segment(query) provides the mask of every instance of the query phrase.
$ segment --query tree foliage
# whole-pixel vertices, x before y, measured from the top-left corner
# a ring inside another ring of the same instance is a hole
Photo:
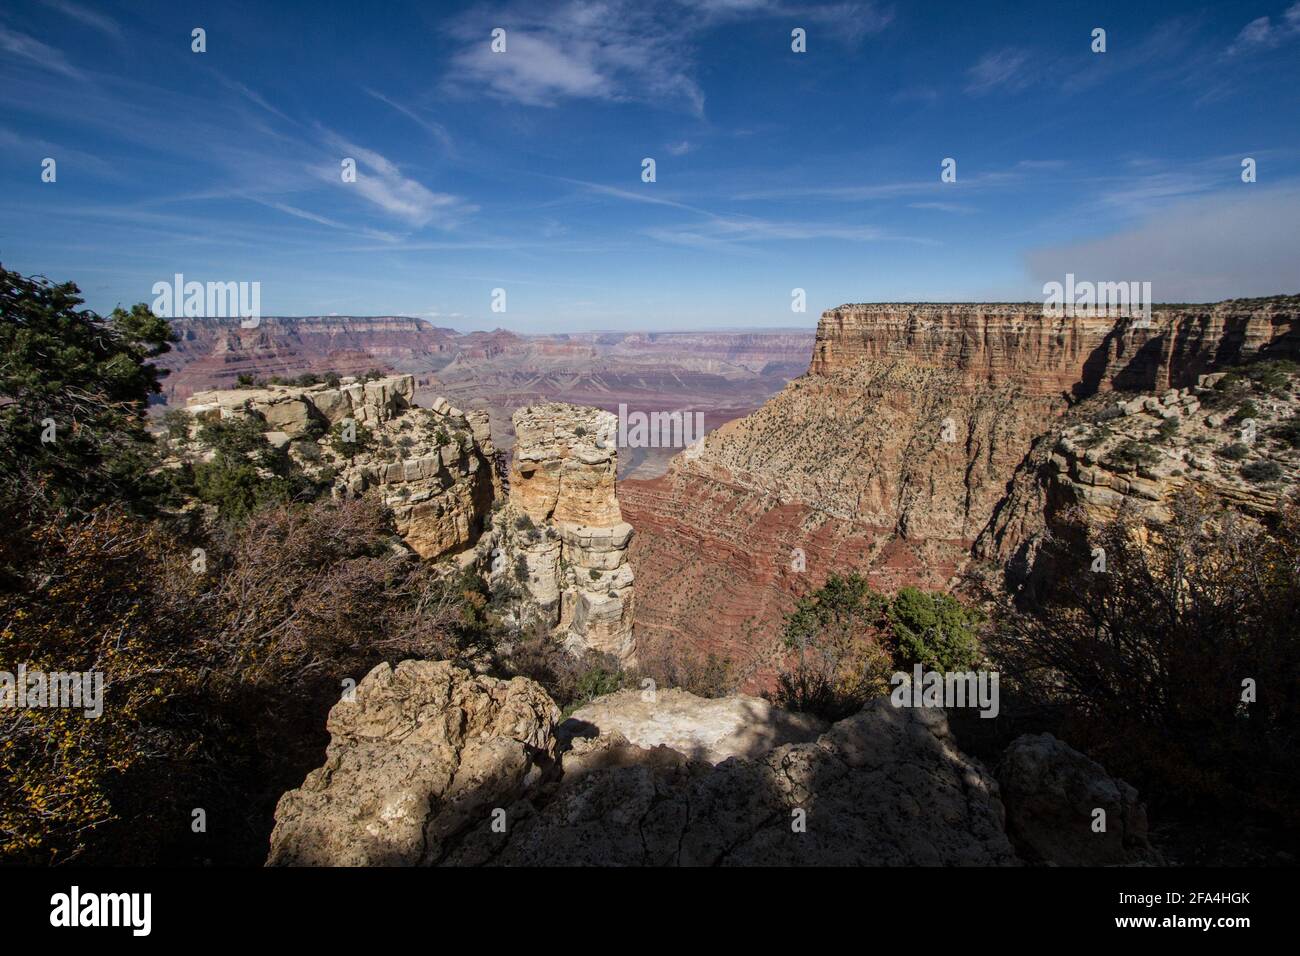
[[[150,361],[168,351],[174,336],[166,320],[153,315],[145,305],[114,310],[107,319],[85,308],[75,283],[54,284],[41,277],[25,277],[0,267],[0,507],[12,521],[20,509],[84,514],[102,502],[117,501],[137,510],[149,509],[166,490],[166,483],[151,472],[157,462],[153,442],[144,427],[144,414],[150,396],[158,393],[163,372]]]

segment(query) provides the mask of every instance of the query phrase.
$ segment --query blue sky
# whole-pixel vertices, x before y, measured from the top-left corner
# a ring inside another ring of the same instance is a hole
[[[96,310],[152,299],[151,286],[181,271],[188,280],[261,282],[263,314],[407,314],[462,329],[504,327],[523,332],[812,325],[822,309],[852,301],[1042,300],[1041,283],[1072,271],[1082,279],[1151,281],[1157,302],[1300,291],[1300,2],[1124,3],[783,3],[772,0],[477,4],[31,1],[0,8],[0,260],[9,268],[77,281]],[[357,159],[358,182],[341,182],[341,158]],[[1241,158],[1256,159],[1258,182],[1241,183]],[[807,314],[791,313],[791,289],[807,290]],[[191,52],[191,28],[207,30],[207,53]],[[957,182],[939,181],[943,158],[957,159]],[[791,52],[793,28],[807,30],[807,53]],[[57,159],[57,182],[41,182],[43,158]],[[492,289],[507,290],[507,312],[490,311]],[[1090,52],[1093,28],[1106,29],[1106,53]],[[655,158],[657,182],[641,182],[642,158]],[[506,29],[506,53],[489,49],[494,27]]]

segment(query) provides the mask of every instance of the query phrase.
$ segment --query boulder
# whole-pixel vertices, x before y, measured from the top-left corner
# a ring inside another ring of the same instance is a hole
[[[438,863],[468,827],[513,802],[552,765],[559,710],[539,685],[520,677],[507,681],[473,675],[446,662],[404,661],[395,669],[384,663],[376,667],[356,687],[353,700],[342,699],[331,711],[326,725],[331,737],[324,765],[308,775],[301,788],[286,793],[278,803],[268,865],[423,865]]]
[[[714,766],[668,747],[636,748],[618,731],[575,747],[576,757],[566,755],[560,789],[543,808],[517,806],[509,833],[493,835],[486,823],[464,840],[447,863],[489,862],[505,865],[1013,865],[1018,862],[1003,830],[1003,812],[993,776],[953,746],[942,710],[898,709],[881,697],[854,717],[838,723],[815,741],[781,745],[756,761],[735,755]]]
[[[1159,862],[1159,857],[1148,842],[1146,813],[1135,789],[1124,781],[1110,776],[1101,765],[1049,734],[1022,735],[1007,748],[996,771],[1008,817],[1008,832],[1023,857],[1033,862],[1072,866],[1091,866]],[[1104,830],[1102,824],[1098,810],[1104,811]]]

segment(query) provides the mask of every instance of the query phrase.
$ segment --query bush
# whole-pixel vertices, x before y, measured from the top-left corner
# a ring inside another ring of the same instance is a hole
[[[1275,426],[1268,432],[1269,436],[1283,444],[1292,448],[1300,448],[1300,416],[1292,416],[1291,418]]]
[[[1251,401],[1245,401],[1238,406],[1230,420],[1234,422],[1240,422],[1258,417],[1260,413],[1258,407]]]
[[[983,617],[977,610],[967,608],[950,595],[928,593],[912,587],[899,589],[886,612],[895,638],[899,663],[908,668],[919,663],[926,669],[944,672],[969,670],[980,660],[978,632]]]
[[[263,510],[241,527],[209,540],[185,542],[163,525],[130,517],[118,509],[98,509],[81,522],[44,524],[22,538],[26,575],[18,587],[0,589],[0,669],[99,670],[104,674],[104,715],[86,720],[79,711],[0,709],[0,861],[11,863],[263,862],[276,800],[321,761],[326,711],[339,699],[343,678],[360,680],[375,664],[413,658],[465,660],[489,648],[485,600],[478,583],[438,579],[429,567],[389,548],[392,527],[384,511],[370,502],[352,501]],[[202,807],[224,827],[219,842],[189,832],[191,808]],[[197,543],[207,552],[198,571],[192,549]]]
[[[795,669],[780,672],[773,701],[782,707],[814,714],[828,720],[837,720],[858,711],[867,700],[885,691],[891,671],[890,655],[883,645],[886,603],[861,576],[854,573],[845,576],[831,575],[821,589],[798,601],[794,610],[786,616],[783,632],[784,645],[799,656]]]
[[[173,441],[183,441],[188,439],[190,427],[194,420],[184,409],[174,408],[163,413],[161,421],[166,430],[168,438]]]
[[[372,431],[358,422],[351,421],[352,435],[352,440],[348,440],[345,435],[345,420],[336,423],[329,429],[327,441],[333,450],[340,456],[351,460],[358,454],[368,450],[374,446],[374,437]]]
[[[217,452],[211,461],[195,464],[192,469],[192,484],[187,488],[202,502],[216,506],[219,519],[226,524],[241,524],[255,511],[266,506],[313,498],[317,492],[316,487],[291,460],[284,449],[276,449],[263,437],[264,422],[251,417],[226,419],[202,425],[197,437],[198,441]]]
[[[1283,471],[1277,462],[1265,459],[1251,462],[1242,466],[1239,472],[1249,481],[1258,483],[1275,481],[1282,477]]]
[[[1086,543],[1052,540],[1043,549],[1055,567],[1049,589],[1021,608],[1004,602],[991,641],[995,660],[1003,674],[1004,701],[1010,689],[1028,711],[1058,715],[1055,731],[1155,798],[1173,799],[1183,806],[1251,808],[1294,818],[1300,795],[1300,751],[1296,735],[1300,722],[1300,647],[1293,625],[1300,611],[1300,511],[1290,504],[1272,526],[1260,527],[1233,512],[1189,495],[1172,502],[1173,519],[1162,525],[1146,525],[1131,508],[1093,532]],[[1104,547],[1108,573],[1089,573],[1090,547]],[[1258,680],[1258,700],[1243,703],[1243,679]]]
[[[1144,443],[1131,440],[1125,440],[1108,454],[1106,460],[1108,465],[1118,470],[1135,470],[1140,467],[1148,467],[1158,462],[1162,456],[1157,450]]]
[[[1249,453],[1249,447],[1242,443],[1238,442],[1229,445],[1223,446],[1215,450],[1215,454],[1220,457],[1233,461],[1239,461],[1245,458]]]

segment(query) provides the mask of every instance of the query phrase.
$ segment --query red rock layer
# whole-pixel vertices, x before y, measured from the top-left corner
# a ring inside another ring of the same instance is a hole
[[[624,516],[635,528],[630,553],[638,587],[637,646],[682,653],[714,653],[732,660],[747,692],[770,686],[780,659],[780,621],[798,596],[816,588],[832,573],[858,570],[888,592],[908,583],[937,589],[954,584],[1036,438],[1079,396],[1106,389],[1147,390],[1185,384],[1217,364],[1264,352],[1300,353],[1300,296],[1155,310],[1150,329],[1133,328],[1132,319],[1044,318],[1041,307],[1025,305],[853,305],[827,311],[819,326],[809,374],[791,382],[759,410],[710,434],[699,454],[678,457],[665,477],[619,485]],[[803,550],[805,571],[793,568],[796,547]]]

